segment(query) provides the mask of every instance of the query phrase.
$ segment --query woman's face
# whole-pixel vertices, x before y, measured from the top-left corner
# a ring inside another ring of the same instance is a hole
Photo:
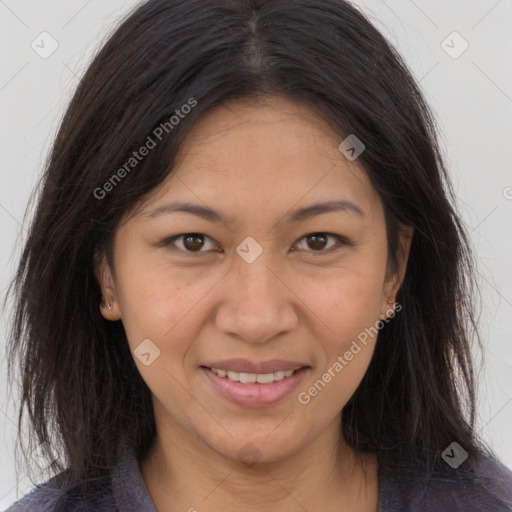
[[[399,281],[389,270],[384,212],[378,195],[356,161],[349,161],[337,148],[342,141],[309,108],[278,97],[258,104],[239,100],[214,109],[198,122],[181,147],[179,166],[134,215],[127,215],[114,240],[114,275],[103,262],[102,290],[114,309],[101,311],[110,321],[121,317],[136,366],[152,393],[157,429],[186,433],[224,457],[232,459],[275,461],[302,450],[333,424],[338,428],[342,409],[357,388],[369,364],[376,339],[374,329],[382,315],[391,311]],[[185,203],[203,214],[180,211],[175,203]],[[338,208],[310,208],[325,202]],[[211,367],[226,371],[213,374]]]

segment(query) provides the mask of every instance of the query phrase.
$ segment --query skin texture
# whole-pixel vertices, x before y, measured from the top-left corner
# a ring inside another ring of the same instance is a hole
[[[114,238],[114,269],[103,259],[98,272],[103,294],[113,309],[100,308],[106,320],[122,319],[132,353],[143,340],[150,339],[161,353],[148,367],[134,356],[138,370],[152,392],[158,440],[140,467],[157,511],[218,511],[377,510],[378,490],[376,457],[364,453],[357,457],[340,435],[341,411],[358,386],[371,360],[375,337],[306,405],[299,402],[297,394],[310,388],[364,330],[390,314],[405,268],[411,234],[402,238],[405,256],[396,275],[389,266],[384,213],[380,198],[356,160],[350,163],[338,149],[341,139],[306,106],[278,97],[257,101],[237,100],[213,109],[196,124],[181,147],[178,164],[166,182],[126,215]],[[297,390],[278,404],[257,408],[239,407],[219,395],[200,370],[200,365],[233,356],[259,361],[275,358],[305,362],[311,367]],[[176,199],[210,207],[234,218],[232,223],[210,222],[185,212],[147,216],[157,208]],[[291,224],[284,219],[291,210],[329,199],[351,201],[361,209],[362,215],[349,210],[327,213]],[[235,250],[250,235],[264,250],[252,263],[247,263]],[[173,235],[199,233],[206,235],[202,243],[181,238],[166,247],[160,243]],[[316,244],[304,236],[314,233],[333,233],[349,240],[346,245],[331,236]],[[255,465],[241,462],[240,450],[252,446],[259,460]]]

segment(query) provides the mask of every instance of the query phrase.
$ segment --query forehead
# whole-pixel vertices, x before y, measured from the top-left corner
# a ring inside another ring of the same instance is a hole
[[[183,142],[177,156],[175,167],[163,184],[149,197],[144,210],[170,199],[186,200],[214,206],[223,206],[235,216],[243,210],[254,215],[265,215],[271,204],[281,204],[285,207],[325,200],[347,200],[361,205],[362,209],[371,211],[380,200],[377,193],[370,183],[365,171],[356,161],[351,162],[337,149],[342,139],[328,124],[306,105],[279,97],[256,100],[238,100],[225,103],[209,111],[198,120]]]

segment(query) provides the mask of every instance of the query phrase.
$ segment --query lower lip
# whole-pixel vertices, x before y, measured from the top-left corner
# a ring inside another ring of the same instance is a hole
[[[304,367],[296,371],[290,376],[268,384],[252,383],[245,384],[240,382],[232,381],[226,377],[220,377],[208,368],[201,366],[201,370],[213,385],[218,392],[227,399],[239,406],[252,408],[268,406],[277,403],[290,395],[302,380],[310,367]]]

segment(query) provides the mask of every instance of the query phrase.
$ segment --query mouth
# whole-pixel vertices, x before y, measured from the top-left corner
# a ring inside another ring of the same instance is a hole
[[[209,385],[209,389],[234,404],[242,407],[251,408],[266,407],[282,401],[289,396],[297,387],[311,369],[308,365],[290,369],[282,369],[270,372],[261,373],[238,372],[231,369],[201,366],[200,370],[206,378]]]

